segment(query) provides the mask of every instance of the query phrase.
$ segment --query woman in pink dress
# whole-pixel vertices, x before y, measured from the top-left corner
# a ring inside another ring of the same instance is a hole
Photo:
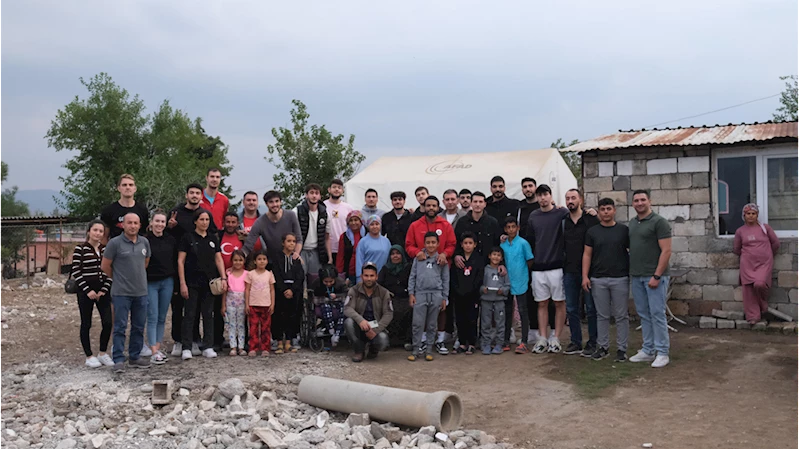
[[[760,321],[762,313],[766,311],[768,307],[769,290],[771,286],[774,257],[780,246],[779,240],[771,227],[758,221],[759,209],[757,205],[751,202],[743,207],[742,213],[745,224],[736,230],[733,252],[740,256],[740,283],[743,289],[743,298],[744,310],[747,321],[751,324]]]

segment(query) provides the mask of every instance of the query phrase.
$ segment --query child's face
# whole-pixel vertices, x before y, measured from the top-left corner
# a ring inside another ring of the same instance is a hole
[[[432,237],[429,237],[425,238],[425,248],[427,252],[431,254],[437,251],[439,244],[438,240],[436,238]]]
[[[287,235],[283,242],[283,249],[288,252],[290,253],[294,251],[296,247],[296,238],[292,235]]]
[[[241,257],[237,255],[233,256],[231,261],[233,269],[238,270],[239,270],[243,269],[245,262],[244,258]]]
[[[467,253],[472,253],[474,250],[476,245],[474,240],[471,238],[467,238],[462,241],[462,246],[463,250]]]
[[[267,265],[268,261],[266,256],[262,254],[260,254],[256,257],[255,261],[256,267],[260,269],[265,269]]]
[[[335,284],[335,279],[330,277],[329,277],[322,279],[323,284],[328,288],[330,288],[334,286]]]
[[[499,252],[493,252],[489,255],[489,259],[492,265],[499,265],[502,261],[502,254]]]
[[[508,236],[513,238],[514,236],[515,238],[518,233],[518,225],[515,223],[506,223],[504,227],[504,231]]]

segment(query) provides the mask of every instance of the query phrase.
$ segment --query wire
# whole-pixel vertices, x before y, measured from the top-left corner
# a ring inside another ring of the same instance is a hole
[[[707,112],[664,122],[658,123],[653,125],[645,126],[644,129],[653,128],[658,126],[689,119],[695,118],[714,113],[738,107],[752,103],[776,97],[780,95],[780,93],[752,100],[738,104]]]

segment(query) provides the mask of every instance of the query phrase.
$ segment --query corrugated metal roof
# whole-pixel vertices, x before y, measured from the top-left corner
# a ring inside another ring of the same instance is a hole
[[[731,144],[745,142],[760,142],[780,138],[790,138],[797,139],[799,133],[797,122],[787,122],[719,125],[708,127],[669,128],[663,129],[619,131],[619,133],[602,136],[594,139],[578,143],[560,151],[578,152],[638,147],[667,146],[685,146],[715,144]]]

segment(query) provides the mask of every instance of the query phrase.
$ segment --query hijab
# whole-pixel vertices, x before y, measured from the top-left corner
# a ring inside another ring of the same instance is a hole
[[[748,203],[743,207],[742,212],[742,218],[745,223],[745,216],[747,212],[752,211],[753,211],[759,214],[759,208],[757,204],[753,203]],[[767,235],[767,232],[765,227],[758,219],[757,223],[760,227],[762,229],[763,233]]]
[[[347,214],[347,220],[348,226],[345,232],[347,237],[350,242],[355,243],[355,239],[353,231],[349,227],[349,222],[351,217],[356,217],[362,222],[360,229],[360,237],[364,237],[366,233],[366,229],[363,225],[363,221],[362,212],[354,210]]]
[[[408,265],[405,255],[405,251],[403,247],[399,245],[392,245],[389,254],[389,258],[385,266],[389,273],[395,276],[399,275]],[[391,262],[391,251],[396,250],[400,253],[402,259],[400,263],[396,264]]]

